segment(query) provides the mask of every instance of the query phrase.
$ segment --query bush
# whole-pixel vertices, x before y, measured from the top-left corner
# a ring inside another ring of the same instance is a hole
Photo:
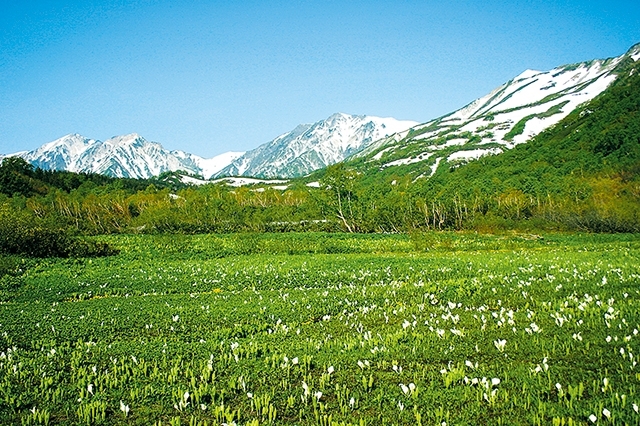
[[[110,247],[105,243],[89,240],[80,239],[74,236],[65,228],[44,222],[26,212],[14,210],[4,204],[0,208],[0,254],[21,255],[40,258],[53,257],[92,257],[105,256],[117,254],[117,250]]]

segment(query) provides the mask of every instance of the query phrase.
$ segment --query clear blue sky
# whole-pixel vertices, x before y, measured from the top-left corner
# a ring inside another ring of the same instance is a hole
[[[28,150],[72,132],[100,140],[134,131],[171,149],[180,149],[204,156],[254,148],[301,123],[318,121],[337,111],[425,121],[452,111],[485,94],[528,68],[544,70],[566,63],[621,55],[633,44],[640,42],[640,2],[571,0],[539,1],[294,1],[160,1],[145,0],[30,1],[0,0],[0,153]]]

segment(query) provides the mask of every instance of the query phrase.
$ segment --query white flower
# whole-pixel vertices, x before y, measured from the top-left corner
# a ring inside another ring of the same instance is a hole
[[[179,315],[173,315],[172,318],[173,322],[178,322],[179,320]]]
[[[597,417],[593,414],[592,413],[589,417],[589,419],[592,423],[596,423],[597,421]]]
[[[398,401],[398,406],[400,410],[400,411],[404,410],[404,404],[400,401]]]
[[[89,383],[91,384],[88,384],[87,389],[88,392],[93,395],[93,384]]]
[[[318,391],[314,393],[314,395],[318,401],[321,399],[322,395],[323,395],[321,391]]]
[[[492,378],[491,381],[492,386],[496,386],[500,384],[501,382],[502,381],[498,378]]]
[[[329,366],[327,370],[329,375],[331,375],[335,370],[333,366]]]
[[[201,410],[204,411],[208,408],[207,407],[206,405],[201,403],[200,406]]]
[[[507,343],[506,339],[500,339],[495,341],[494,340],[494,344],[497,349],[501,352],[503,352],[506,344]]]
[[[609,419],[611,415],[611,413],[608,409],[604,408],[602,412],[604,416],[608,418]]]
[[[129,406],[124,404],[123,401],[120,401],[120,410],[124,413],[125,417],[127,416],[130,410]]]
[[[409,388],[405,385],[401,383],[399,385],[401,388],[404,394],[408,394],[409,392]]]
[[[415,392],[416,386],[414,383],[411,383],[408,385],[411,392],[411,393]]]
[[[637,413],[639,412],[639,408],[637,404],[635,402],[632,406],[634,411]]]
[[[349,404],[351,408],[352,409],[353,409],[355,404],[355,400],[354,397],[351,397],[349,403]]]
[[[299,361],[298,357],[296,357],[292,359],[292,363],[293,365],[297,365],[299,362]]]

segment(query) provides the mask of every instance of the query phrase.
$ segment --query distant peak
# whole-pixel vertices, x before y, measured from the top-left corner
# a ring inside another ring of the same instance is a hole
[[[351,118],[356,116],[353,115],[340,112],[338,112],[333,114],[326,120],[344,119],[347,118],[345,119]]]
[[[137,133],[129,133],[131,134],[127,134],[118,136],[114,136],[106,141],[107,142],[117,145],[122,144],[126,144],[133,143],[136,141],[144,141],[146,140]]]
[[[58,139],[59,140],[70,140],[68,139],[76,140],[80,139],[85,140],[89,139],[78,133],[70,133],[66,135]]]
[[[119,137],[122,139],[137,139],[142,138],[138,133],[133,132],[125,135]]]

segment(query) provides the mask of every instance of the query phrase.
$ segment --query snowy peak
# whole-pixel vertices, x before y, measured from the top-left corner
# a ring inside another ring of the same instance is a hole
[[[312,124],[301,124],[291,131],[283,134],[253,150],[249,151],[219,172],[216,176],[249,176],[267,178],[284,177],[288,178],[305,175],[313,171],[341,161],[366,147],[374,141],[400,131],[405,130],[417,124],[416,122],[368,116],[359,116],[342,113],[336,113],[325,119]]]
[[[580,105],[590,101],[609,87],[628,59],[640,58],[640,43],[620,57],[561,66],[548,71],[540,71],[528,69],[483,97],[450,114],[414,127],[410,130],[373,143],[356,156],[367,159],[371,167],[384,168],[411,165],[411,169],[418,177],[429,177],[440,167],[448,167],[487,155],[498,154],[519,144],[526,142],[544,130],[556,124]]]
[[[233,152],[222,154],[216,157],[208,159],[180,151],[167,151],[159,143],[149,141],[136,133],[125,135],[112,137],[104,142],[86,138],[78,134],[70,134],[48,143],[33,151],[13,154],[21,157],[36,166],[46,170],[65,170],[80,173],[98,173],[116,177],[147,178],[169,171],[183,171],[208,178],[244,153]]]
[[[76,133],[70,134],[44,145],[34,151],[23,153],[20,155],[26,160],[43,169],[78,171],[75,167],[76,159],[82,156],[89,149],[97,143],[95,140],[86,138]]]

